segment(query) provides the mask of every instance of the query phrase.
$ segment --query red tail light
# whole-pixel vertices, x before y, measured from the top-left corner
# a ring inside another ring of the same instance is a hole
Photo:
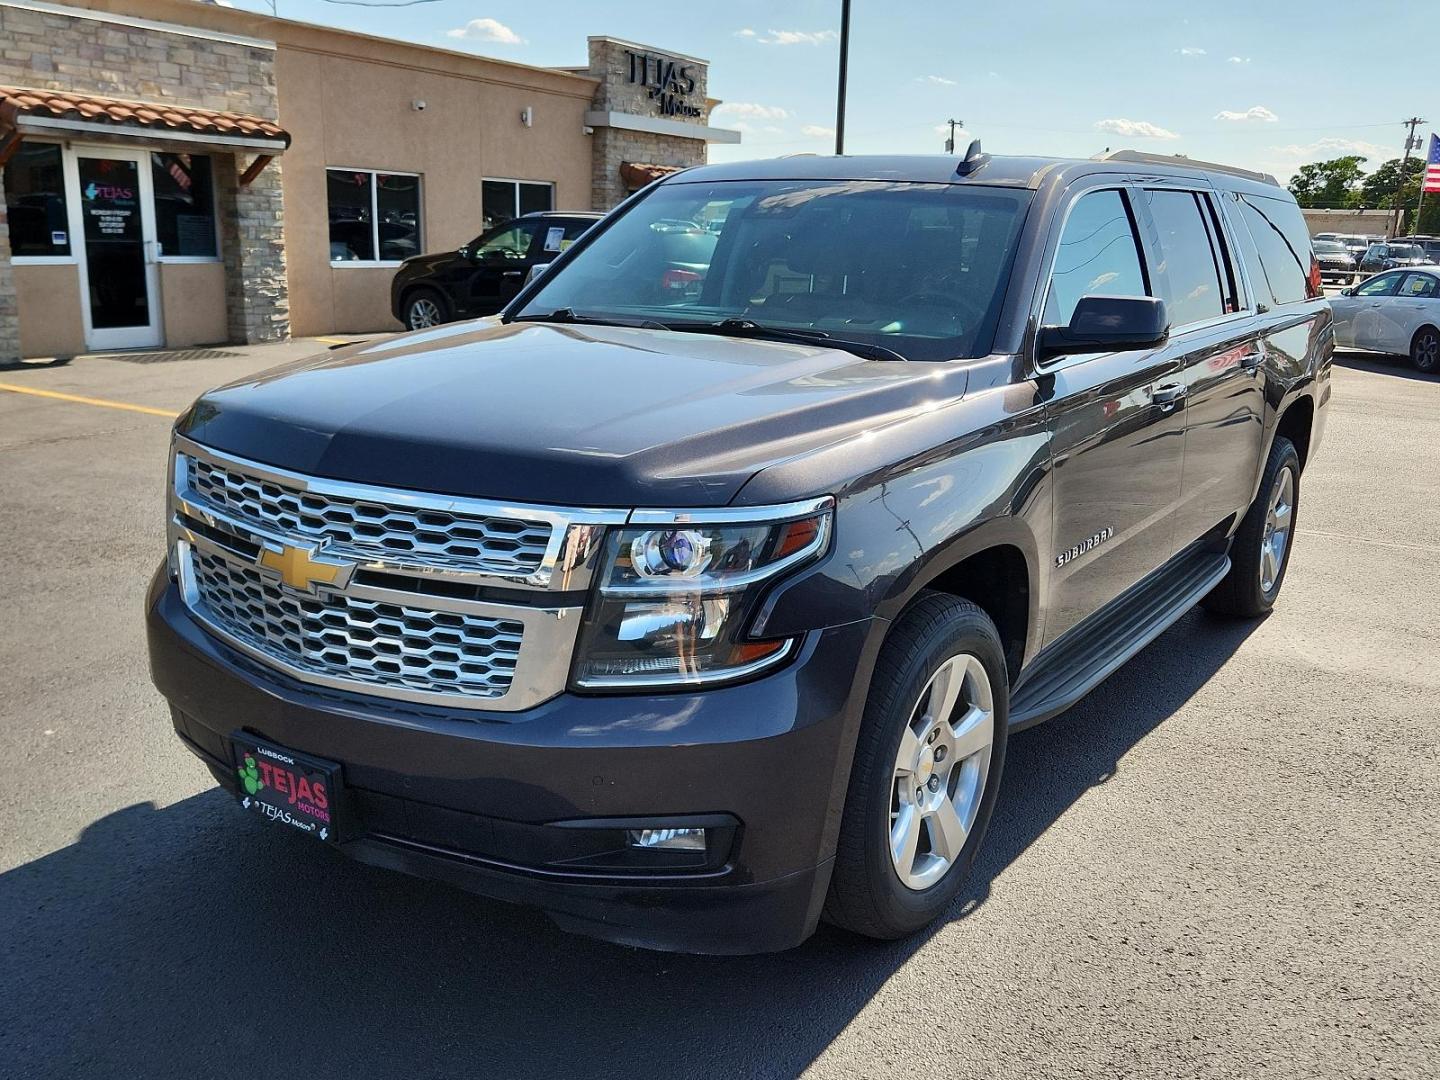
[[[687,290],[695,288],[705,279],[703,274],[688,270],[671,268],[666,270],[662,277],[662,288],[669,290]]]
[[[1312,252],[1311,266],[1308,281],[1307,298],[1311,299],[1323,297],[1323,284],[1320,264]]]

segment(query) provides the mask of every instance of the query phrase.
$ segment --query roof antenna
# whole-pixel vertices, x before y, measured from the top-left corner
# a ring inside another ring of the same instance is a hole
[[[956,174],[962,176],[968,175],[990,160],[990,156],[982,151],[980,139],[975,139],[970,143],[963,160],[957,164]]]

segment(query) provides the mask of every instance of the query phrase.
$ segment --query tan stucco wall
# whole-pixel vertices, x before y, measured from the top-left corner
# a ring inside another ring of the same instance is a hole
[[[277,55],[277,80],[280,90],[280,120],[294,138],[284,158],[284,204],[292,331],[296,336],[398,329],[389,311],[390,268],[332,268],[329,259],[326,166],[419,172],[422,176],[423,247],[427,252],[455,249],[481,232],[481,180],[487,176],[554,182],[557,209],[589,209],[591,146],[582,129],[592,84],[577,81],[572,91],[508,84],[365,58],[331,54],[281,45]],[[519,112],[528,105],[533,111],[533,127],[522,126]],[[410,103],[425,100],[426,110],[417,112]]]
[[[228,341],[225,270],[224,264],[177,264],[163,263],[160,268],[161,303],[165,346],[175,348],[222,343]]]
[[[20,349],[22,357],[70,357],[85,351],[83,316],[78,269],[76,265],[33,265],[15,264],[13,270],[17,290],[20,319]]]

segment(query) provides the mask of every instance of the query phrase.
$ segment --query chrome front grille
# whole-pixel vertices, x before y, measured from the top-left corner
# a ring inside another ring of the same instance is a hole
[[[317,595],[289,588],[272,575],[215,553],[192,549],[189,553],[195,613],[279,664],[311,675],[388,687],[402,687],[429,694],[491,699],[504,695],[512,685],[525,630],[520,620],[456,613],[326,592]]]
[[[192,496],[213,511],[260,530],[327,544],[330,553],[366,559],[387,559],[421,567],[464,570],[475,573],[527,577],[541,570],[555,530],[551,521],[469,514],[445,508],[445,500],[425,500],[427,505],[405,505],[397,492],[384,502],[346,496],[314,484],[290,485],[277,475],[259,475],[197,456],[185,456],[181,467]]]
[[[564,691],[585,596],[608,525],[623,523],[626,511],[571,509],[445,496],[310,477],[211,450],[177,434],[172,459],[170,534],[172,572],[195,620],[233,648],[299,679],[329,688],[459,709],[512,712],[531,708]]]

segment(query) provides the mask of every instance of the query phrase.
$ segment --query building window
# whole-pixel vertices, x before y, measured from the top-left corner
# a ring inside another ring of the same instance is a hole
[[[153,153],[151,157],[156,229],[161,256],[165,258],[191,258],[214,259],[219,257],[211,160],[208,156],[182,153]]]
[[[420,218],[421,214],[420,177],[416,174],[330,169],[327,173],[330,261],[338,265],[395,263],[421,252]]]
[[[69,232],[69,219],[60,145],[27,142],[21,144],[4,168],[4,182],[12,258],[65,258],[72,254]]]
[[[554,210],[554,184],[547,182],[536,182],[501,179],[485,179],[482,184],[482,205],[483,231],[487,231],[496,226],[527,213]]]

